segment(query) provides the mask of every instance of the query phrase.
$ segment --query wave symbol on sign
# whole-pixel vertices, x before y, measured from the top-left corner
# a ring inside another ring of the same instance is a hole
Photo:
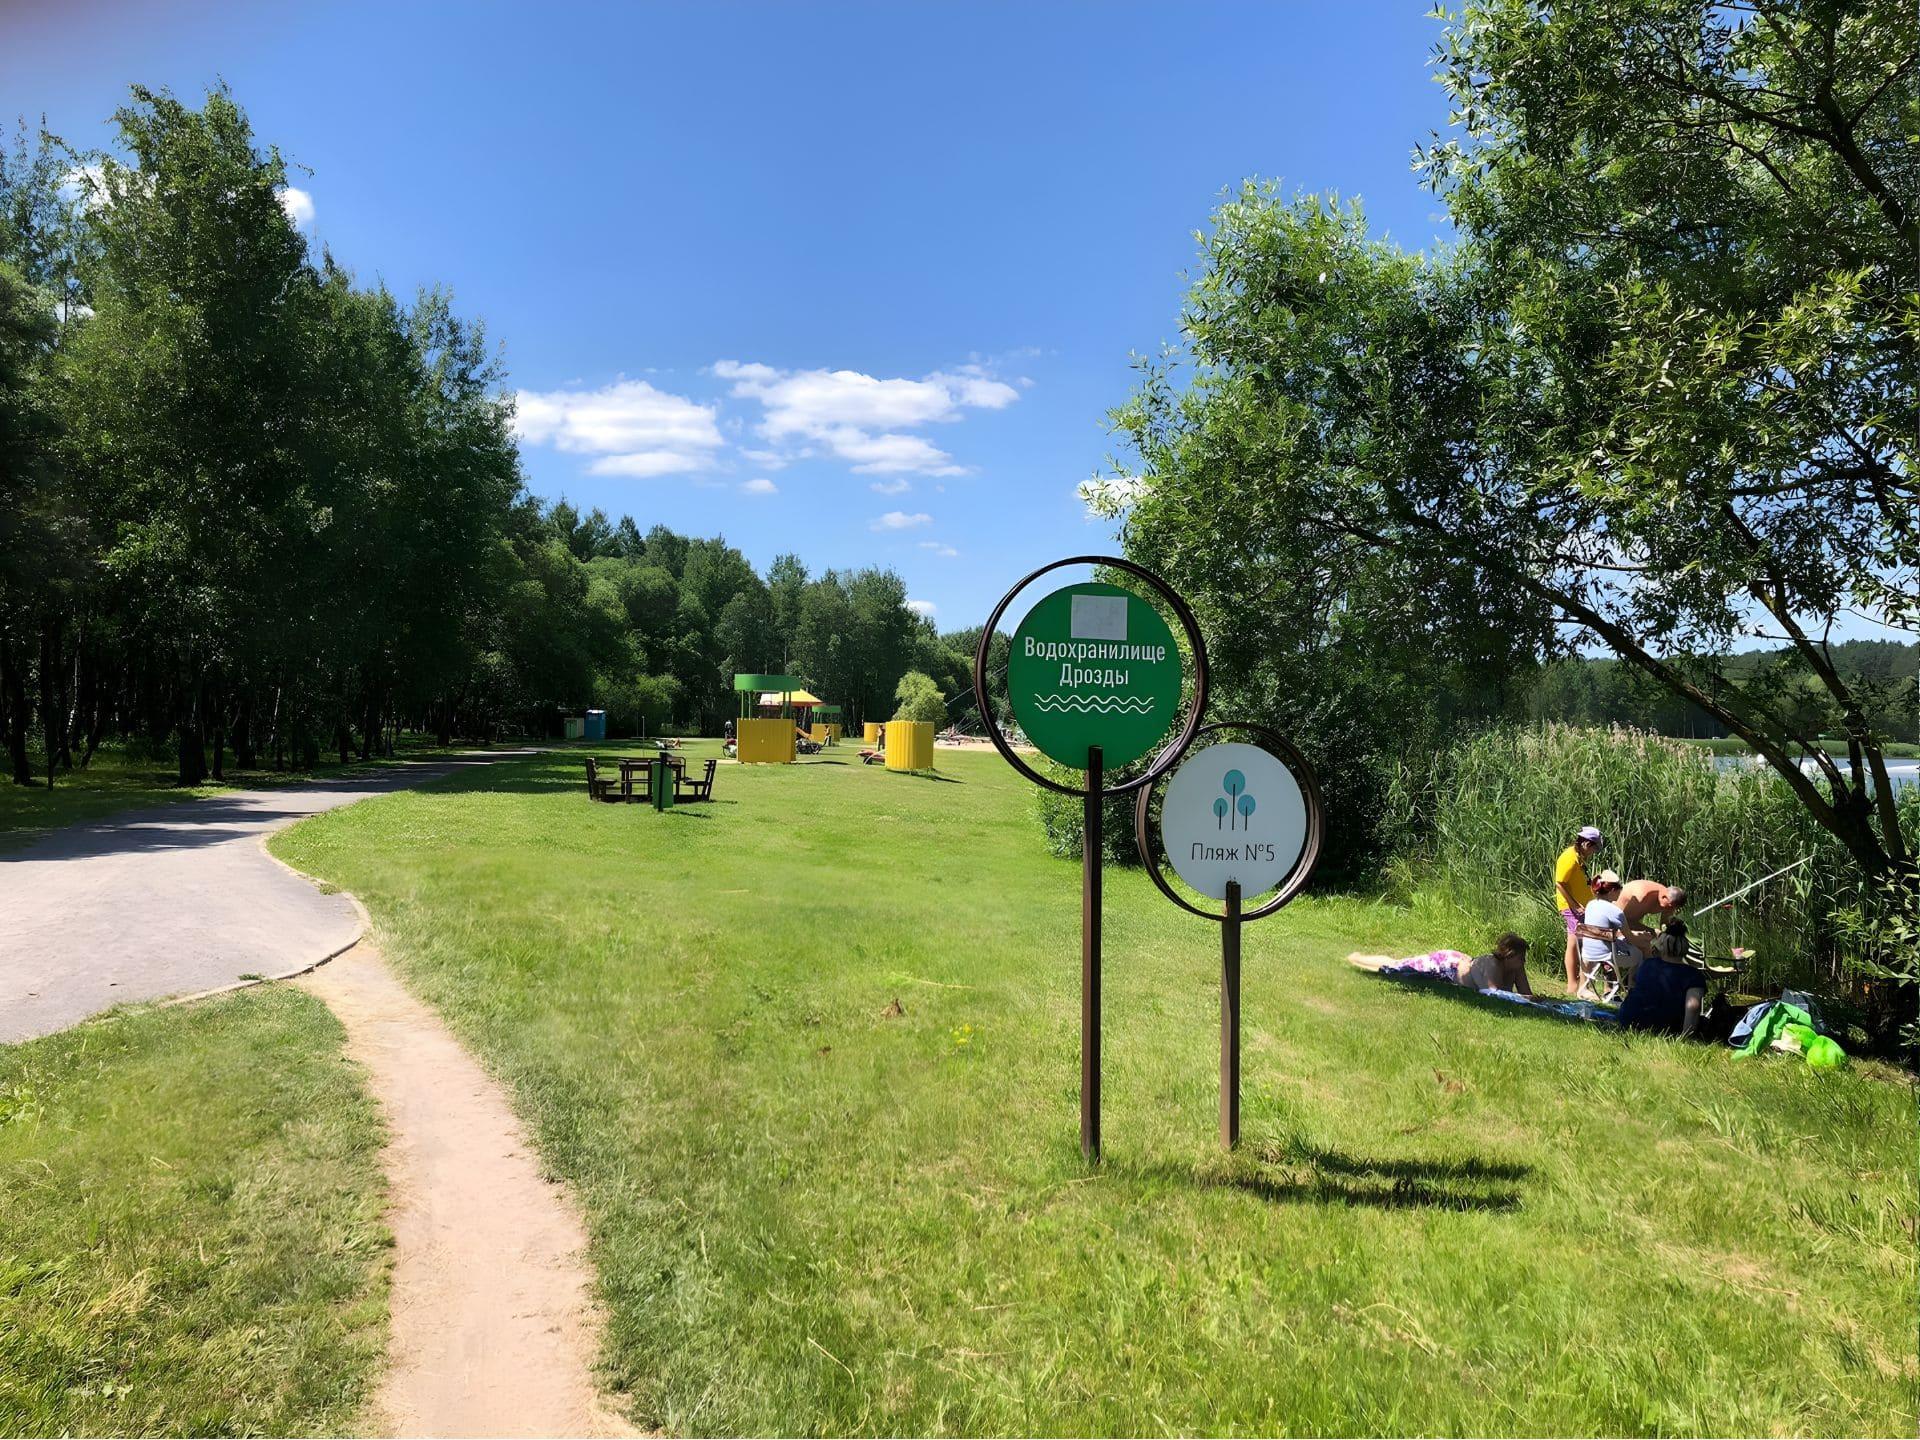
[[[1092,696],[1055,694],[1034,696],[1034,705],[1042,712],[1121,713],[1143,715],[1151,712],[1155,703],[1152,697]]]

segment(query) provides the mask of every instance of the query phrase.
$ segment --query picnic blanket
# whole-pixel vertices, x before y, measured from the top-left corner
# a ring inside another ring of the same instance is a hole
[[[1459,988],[1458,975],[1474,958],[1458,951],[1440,950],[1397,960],[1354,953],[1347,956],[1349,963],[1386,978],[1417,984],[1433,984]],[[1487,998],[1500,1000],[1526,1007],[1530,1010],[1576,1021],[1611,1025],[1618,1022],[1613,1008],[1591,1001],[1551,1001],[1497,988],[1489,988],[1472,992]]]

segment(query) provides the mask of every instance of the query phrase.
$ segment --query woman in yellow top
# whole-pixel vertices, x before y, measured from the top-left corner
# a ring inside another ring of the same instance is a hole
[[[1577,992],[1579,981],[1578,952],[1579,943],[1578,928],[1582,921],[1585,907],[1594,896],[1584,864],[1602,847],[1603,837],[1598,828],[1587,826],[1579,830],[1574,843],[1561,852],[1555,864],[1555,902],[1565,920],[1567,937],[1565,956],[1566,985],[1569,996]]]

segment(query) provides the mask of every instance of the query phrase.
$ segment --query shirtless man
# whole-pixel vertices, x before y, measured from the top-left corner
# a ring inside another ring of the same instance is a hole
[[[1665,885],[1649,879],[1638,879],[1625,883],[1618,901],[1629,927],[1629,933],[1639,937],[1652,935],[1657,924],[1648,918],[1658,915],[1657,926],[1663,927],[1675,918],[1678,911],[1686,903],[1687,895],[1682,887]]]

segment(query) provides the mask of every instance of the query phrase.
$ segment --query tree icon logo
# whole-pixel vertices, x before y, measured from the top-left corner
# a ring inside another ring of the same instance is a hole
[[[1212,806],[1218,822],[1226,821],[1228,828],[1250,828],[1250,818],[1256,807],[1254,797],[1246,790],[1246,778],[1239,769],[1229,769],[1222,778],[1222,788],[1230,798],[1217,798]]]

